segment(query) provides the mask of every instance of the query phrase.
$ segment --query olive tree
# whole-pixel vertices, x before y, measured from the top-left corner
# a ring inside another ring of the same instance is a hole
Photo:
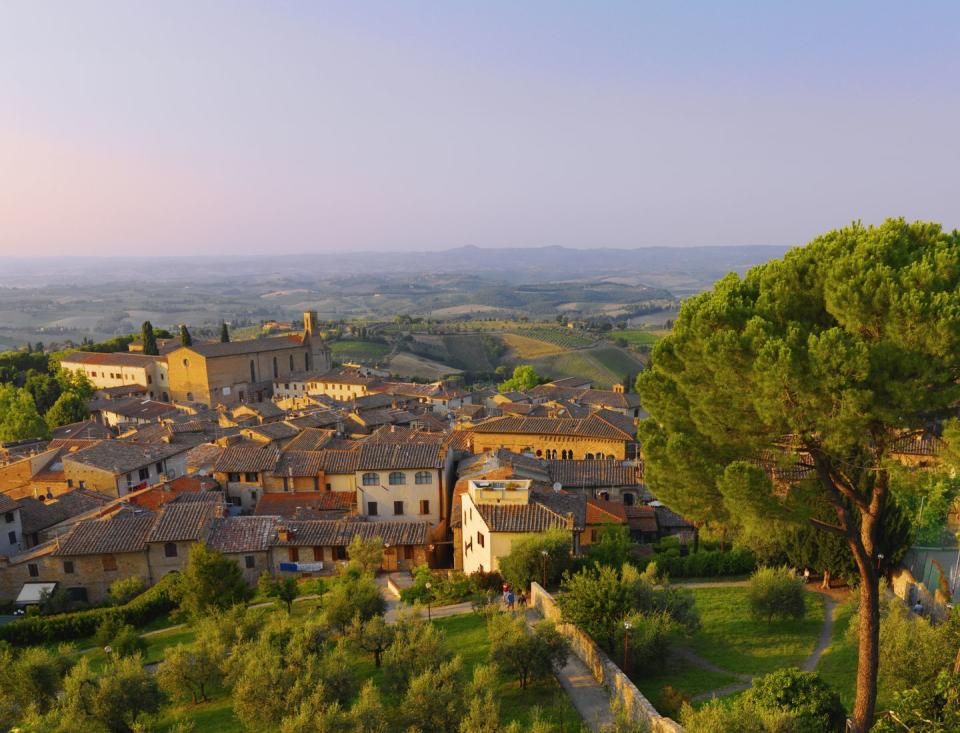
[[[880,579],[894,548],[884,546],[881,528],[891,502],[890,464],[898,458],[898,442],[923,430],[960,398],[960,232],[945,233],[937,224],[889,220],[879,227],[852,226],[829,233],[741,276],[731,274],[683,304],[672,333],[656,344],[649,368],[638,377],[637,388],[649,417],[638,432],[645,453],[645,478],[656,496],[696,521],[716,521],[728,527],[759,517],[809,524],[843,539],[857,568],[861,590],[857,692],[853,718],[856,731],[867,732],[873,721],[877,690]],[[830,508],[828,520],[815,515],[824,503]]]

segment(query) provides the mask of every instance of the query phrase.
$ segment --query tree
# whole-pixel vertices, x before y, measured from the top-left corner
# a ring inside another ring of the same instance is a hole
[[[509,584],[516,588],[527,588],[533,580],[542,584],[545,569],[547,585],[554,585],[559,582],[564,572],[572,566],[571,552],[572,548],[572,540],[569,532],[559,529],[555,529],[513,543],[509,554],[500,559],[500,573]],[[546,551],[546,558],[542,553]]]
[[[220,683],[223,677],[221,668],[226,651],[225,646],[215,635],[206,634],[190,646],[179,644],[166,650],[163,660],[157,668],[156,675],[157,681],[161,689],[173,698],[184,698],[188,696],[194,704],[208,701],[208,691]]]
[[[624,583],[619,570],[606,566],[589,568],[573,575],[567,575],[564,579],[561,593],[555,598],[565,621],[573,624],[589,635],[609,652],[613,651],[618,628],[623,617],[633,609],[633,590],[628,583]]]
[[[499,733],[502,729],[500,714],[500,707],[496,691],[498,687],[498,676],[496,664],[483,665],[479,664],[474,667],[472,678],[465,691],[466,709],[460,723],[459,733]]]
[[[351,574],[345,574],[334,583],[329,591],[323,596],[322,607],[327,623],[332,627],[343,633],[358,614],[363,622],[386,611],[386,603],[379,588],[371,576],[367,575],[356,576]]]
[[[83,657],[64,679],[63,694],[58,703],[63,730],[94,730],[102,728],[111,733],[132,733],[140,723],[143,716],[157,712],[163,699],[153,674],[142,667],[142,659],[138,656],[114,660],[105,670],[98,672],[91,670],[88,657]]]
[[[414,614],[404,614],[394,625],[394,639],[383,655],[384,677],[394,689],[404,689],[412,677],[427,669],[435,669],[450,658],[444,642],[444,637],[439,628],[425,619]]]
[[[284,604],[289,614],[292,613],[292,604],[298,596],[299,592],[298,585],[294,577],[273,579],[268,572],[264,571],[259,578],[258,585],[259,591],[261,596],[275,598]]]
[[[379,615],[373,617],[364,622],[358,614],[354,619],[347,631],[347,637],[356,648],[373,655],[376,668],[380,668],[382,655],[392,642],[394,638],[394,629],[386,623],[383,616]]]
[[[491,614],[488,620],[488,634],[491,640],[490,657],[519,680],[520,689],[525,689],[531,680],[551,675],[565,664],[569,653],[569,646],[552,621],[544,620],[537,622],[532,631],[528,631],[525,618],[521,616],[511,616],[501,613]]]
[[[462,684],[460,680],[462,660],[457,656],[435,668],[426,668],[411,679],[402,704],[405,722],[413,729],[438,733],[456,733],[462,714]]]
[[[609,523],[601,527],[598,541],[587,546],[586,551],[587,557],[596,564],[607,565],[618,568],[628,561],[632,544],[627,526]]]
[[[62,393],[46,414],[45,419],[48,426],[52,428],[79,422],[88,418],[90,414],[87,402],[77,394],[71,391]]]
[[[56,377],[48,373],[36,371],[31,369],[27,373],[23,386],[32,396],[38,412],[44,414],[51,408],[61,394],[62,388]]]
[[[789,568],[783,566],[778,568],[759,568],[751,577],[748,590],[748,602],[754,619],[765,619],[769,625],[774,617],[800,619],[804,616],[806,611],[804,581],[794,575]]]
[[[108,594],[108,599],[111,605],[124,605],[130,601],[145,590],[145,586],[143,580],[138,576],[130,576],[123,578],[119,578],[110,584]]]
[[[119,628],[114,636],[110,641],[111,653],[119,657],[130,657],[136,655],[144,655],[147,650],[147,644],[146,640],[142,638],[137,630],[132,626],[128,624],[124,624]]]
[[[230,337],[228,327],[225,321],[222,321],[220,327],[220,343],[227,343],[230,341]]]
[[[503,382],[498,385],[498,390],[502,393],[514,391],[526,391],[540,384],[544,381],[531,365],[520,365],[514,368],[511,378]]]
[[[361,689],[358,697],[350,711],[351,725],[351,733],[386,733],[388,726],[387,715],[380,697],[378,689],[372,680],[367,680]]]
[[[801,671],[795,668],[786,668],[774,671],[755,680],[751,688],[744,693],[745,704],[762,710],[787,712],[797,716],[796,730],[814,732],[843,731],[845,726],[846,714],[838,694],[815,673]]]
[[[925,429],[933,415],[942,414],[960,395],[960,233],[944,234],[938,225],[890,220],[878,227],[852,226],[829,233],[773,262],[751,269],[743,279],[732,273],[716,284],[713,290],[685,300],[671,334],[657,342],[649,368],[638,376],[637,387],[650,418],[642,422],[639,435],[645,454],[645,477],[653,493],[676,510],[701,522],[716,517],[729,526],[738,515],[807,523],[844,539],[856,564],[861,589],[855,729],[862,733],[871,727],[876,702],[879,622],[879,580],[893,548],[880,545],[880,525],[891,495],[889,466],[901,436]],[[787,456],[797,470],[776,472],[777,456]],[[832,509],[829,522],[812,515],[824,502]]]
[[[349,560],[349,568],[361,573],[374,574],[382,565],[384,548],[383,542],[379,537],[364,541],[359,535],[355,535],[347,547],[347,553]]]
[[[30,647],[15,655],[8,649],[0,650],[0,718],[5,726],[13,727],[21,722],[30,710],[44,715],[54,704],[61,685],[61,679],[72,663],[72,657],[63,649],[50,649],[43,647]]]
[[[250,598],[251,592],[237,563],[215,550],[208,547],[203,543],[196,543],[191,547],[187,563],[182,573],[180,608],[184,613],[193,618],[199,618],[214,610],[223,610],[244,602]]]
[[[159,352],[156,339],[151,321],[145,321],[142,325],[141,332],[141,336],[143,344],[143,353],[146,355],[159,355]]]
[[[26,389],[7,384],[0,384],[0,442],[11,442],[23,440],[48,438],[49,434],[49,428],[38,412],[32,396]]]
[[[185,324],[181,324],[179,332],[180,341],[182,346],[192,346],[192,337],[186,325]]]

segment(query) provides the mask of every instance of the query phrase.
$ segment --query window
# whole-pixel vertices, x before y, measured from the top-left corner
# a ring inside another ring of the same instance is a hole
[[[251,383],[256,382],[256,375],[255,364],[253,360],[251,360],[249,365],[250,367],[250,379]]]
[[[178,549],[176,543],[169,542],[164,545],[164,555],[169,558],[173,558],[178,556]]]
[[[83,587],[76,587],[72,588],[68,588],[67,591],[68,597],[70,601],[75,602],[88,603],[88,598],[87,589]]]
[[[294,358],[292,354],[290,354],[289,357],[289,369],[291,373],[295,370],[294,365]]]
[[[485,539],[483,534],[479,532],[478,531],[477,538],[477,542],[478,546],[483,547],[485,546]]]
[[[282,480],[283,485],[283,489],[284,493],[289,491],[289,481],[287,476],[284,476]]]
[[[238,482],[240,481],[240,477],[239,473],[228,473],[228,482]]]
[[[599,537],[599,533],[597,529],[591,529],[590,532],[590,538],[592,543],[596,543],[598,541]]]
[[[375,486],[379,484],[379,475],[373,472],[363,473],[362,480],[362,484],[365,486]]]
[[[347,560],[346,546],[335,546],[334,549],[334,560]]]
[[[73,574],[75,569],[73,561],[63,561],[63,572],[66,574]]]
[[[403,551],[405,560],[414,560],[413,546],[404,546]]]
[[[323,560],[323,547],[313,547],[313,555],[314,561],[318,562]]]
[[[368,509],[367,513],[371,516],[376,516],[378,513],[377,501],[368,501],[367,505]]]
[[[183,366],[188,368],[190,363],[188,358],[184,358],[182,361]]]
[[[102,569],[105,571],[117,571],[117,564],[115,556],[111,554],[102,556]]]
[[[250,497],[252,502],[256,504],[257,498],[257,491],[254,490],[250,492]]]
[[[192,402],[193,400],[193,393],[188,391],[186,397],[187,395],[187,400],[188,402]]]
[[[310,370],[310,356],[309,352],[305,352],[304,357],[305,372]]]
[[[6,512],[5,515],[5,522],[9,524],[14,522],[14,514],[11,512]]]
[[[256,483],[258,480],[258,474],[255,472],[246,472],[244,475],[244,481],[248,483]]]
[[[158,462],[155,467],[158,474],[160,474],[164,472],[163,466],[163,462]]]
[[[255,568],[255,557],[252,555],[246,555],[244,558],[244,564],[247,569],[251,569]]]
[[[147,384],[150,385],[152,384],[152,377],[151,375],[147,375]]]
[[[429,500],[420,500],[419,505],[419,512],[421,515],[430,514],[430,504]]]
[[[418,471],[415,475],[415,483],[420,485],[425,484],[432,484],[432,473],[428,471]]]
[[[85,480],[79,480],[78,485],[80,489],[84,489],[85,487]]]
[[[327,491],[331,491],[332,489],[332,484],[330,483],[325,483],[325,490]]]
[[[635,498],[633,493],[627,492],[622,493],[622,503],[626,506],[630,506],[634,505]]]
[[[299,562],[299,548],[295,547],[289,547],[288,550],[288,558],[290,562]]]
[[[68,488],[73,488],[73,481],[72,479],[68,479],[66,483]]]
[[[14,545],[17,543],[17,536],[15,531],[12,531],[8,532],[8,538],[9,544]]]
[[[144,481],[148,480],[149,476],[149,468],[141,468],[138,472],[138,477],[140,481]]]
[[[34,578],[39,576],[39,566],[33,562],[28,565],[28,571],[29,577],[34,577]]]
[[[394,515],[400,515],[404,514],[404,501],[393,501],[393,509]]]
[[[389,474],[389,485],[403,485],[406,481],[406,477],[404,473],[399,471],[394,471]]]
[[[278,378],[279,374],[278,363],[277,357],[273,357],[272,363],[273,367],[273,375],[274,379]]]

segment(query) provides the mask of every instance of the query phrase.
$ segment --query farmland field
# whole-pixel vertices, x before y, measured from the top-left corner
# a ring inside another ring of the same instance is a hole
[[[534,338],[514,333],[506,333],[501,338],[511,350],[516,359],[535,359],[544,356],[563,353],[566,349],[558,345]]]
[[[389,369],[392,374],[401,377],[409,377],[430,380],[438,380],[445,376],[460,374],[462,370],[406,352],[400,352],[389,361]]]
[[[390,347],[386,344],[368,341],[346,340],[339,340],[328,343],[333,359],[340,361],[356,359],[370,361],[376,361],[386,356],[390,351]]]
[[[624,338],[630,346],[650,345],[656,343],[659,339],[658,335],[649,331],[641,330],[626,330],[622,331],[615,331],[610,335],[614,338]]]

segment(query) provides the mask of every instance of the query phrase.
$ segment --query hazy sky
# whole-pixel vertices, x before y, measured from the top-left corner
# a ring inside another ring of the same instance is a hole
[[[960,225],[960,3],[850,2],[503,2],[205,2],[1,1],[0,6],[0,254],[158,254],[446,248],[452,246],[614,246],[797,243],[855,218],[874,223],[891,214],[942,221],[949,229]]]

